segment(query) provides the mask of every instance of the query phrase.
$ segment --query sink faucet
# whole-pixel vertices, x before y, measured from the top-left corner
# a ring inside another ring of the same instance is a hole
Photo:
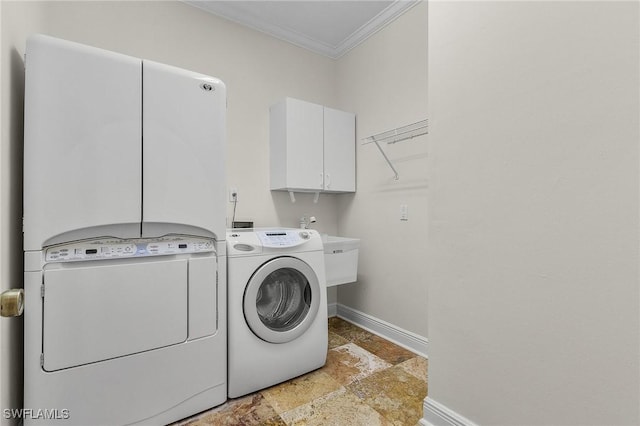
[[[300,218],[300,228],[303,229],[309,229],[311,225],[311,224],[316,222],[316,218],[314,216],[310,216],[307,220],[307,218],[308,217],[304,216]]]

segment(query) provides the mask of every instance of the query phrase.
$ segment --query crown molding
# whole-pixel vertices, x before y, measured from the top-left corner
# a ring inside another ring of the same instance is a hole
[[[235,5],[234,2],[183,0],[184,3],[202,10],[208,12],[282,40],[331,58],[337,59],[383,28],[422,0],[396,0],[376,16],[357,29],[348,37],[336,46],[328,44],[285,27],[266,22],[259,16]]]
[[[393,3],[373,18],[355,31],[341,43],[334,48],[335,56],[331,56],[335,59],[340,57],[385,27],[407,11],[423,0],[395,0]]]

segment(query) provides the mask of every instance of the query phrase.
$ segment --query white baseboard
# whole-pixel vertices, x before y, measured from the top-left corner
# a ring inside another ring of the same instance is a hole
[[[423,408],[424,412],[423,417],[419,423],[423,426],[477,426],[475,423],[445,406],[428,397],[424,399]]]
[[[337,303],[335,304],[330,304],[328,308],[329,316],[336,316],[355,324],[362,328],[401,346],[417,354],[427,358],[427,352],[428,342],[427,338],[423,337],[382,320],[374,317],[341,304]],[[332,311],[336,313],[332,315]]]
[[[328,317],[332,317],[337,316],[337,303],[332,303],[328,304]]]

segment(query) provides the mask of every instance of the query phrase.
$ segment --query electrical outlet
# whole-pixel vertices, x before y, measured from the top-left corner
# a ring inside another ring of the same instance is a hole
[[[233,187],[229,189],[229,202],[233,203],[238,201],[238,189],[234,187]]]
[[[403,221],[408,221],[408,205],[406,204],[401,204],[400,207],[400,220]]]

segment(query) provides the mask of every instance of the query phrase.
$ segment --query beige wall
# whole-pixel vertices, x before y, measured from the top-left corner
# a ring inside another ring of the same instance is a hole
[[[639,101],[639,6],[637,2],[432,2],[429,6],[429,102],[431,125],[429,140],[429,247],[428,251],[429,289],[429,398],[482,425],[623,425],[639,425],[640,348],[638,267],[640,106]]]
[[[427,118],[427,3],[423,2],[411,9],[385,28],[338,60],[337,73],[339,107],[357,112],[357,193],[339,199],[338,230],[341,235],[361,238],[358,282],[338,287],[338,302],[422,336],[427,337],[427,323],[424,308],[427,296],[427,283],[424,261],[427,239],[427,138],[422,136],[392,145],[384,144],[383,148],[399,173],[399,180],[394,180],[393,173],[374,144],[361,145],[361,139]],[[409,220],[403,223],[399,217],[401,204],[408,204]]]

